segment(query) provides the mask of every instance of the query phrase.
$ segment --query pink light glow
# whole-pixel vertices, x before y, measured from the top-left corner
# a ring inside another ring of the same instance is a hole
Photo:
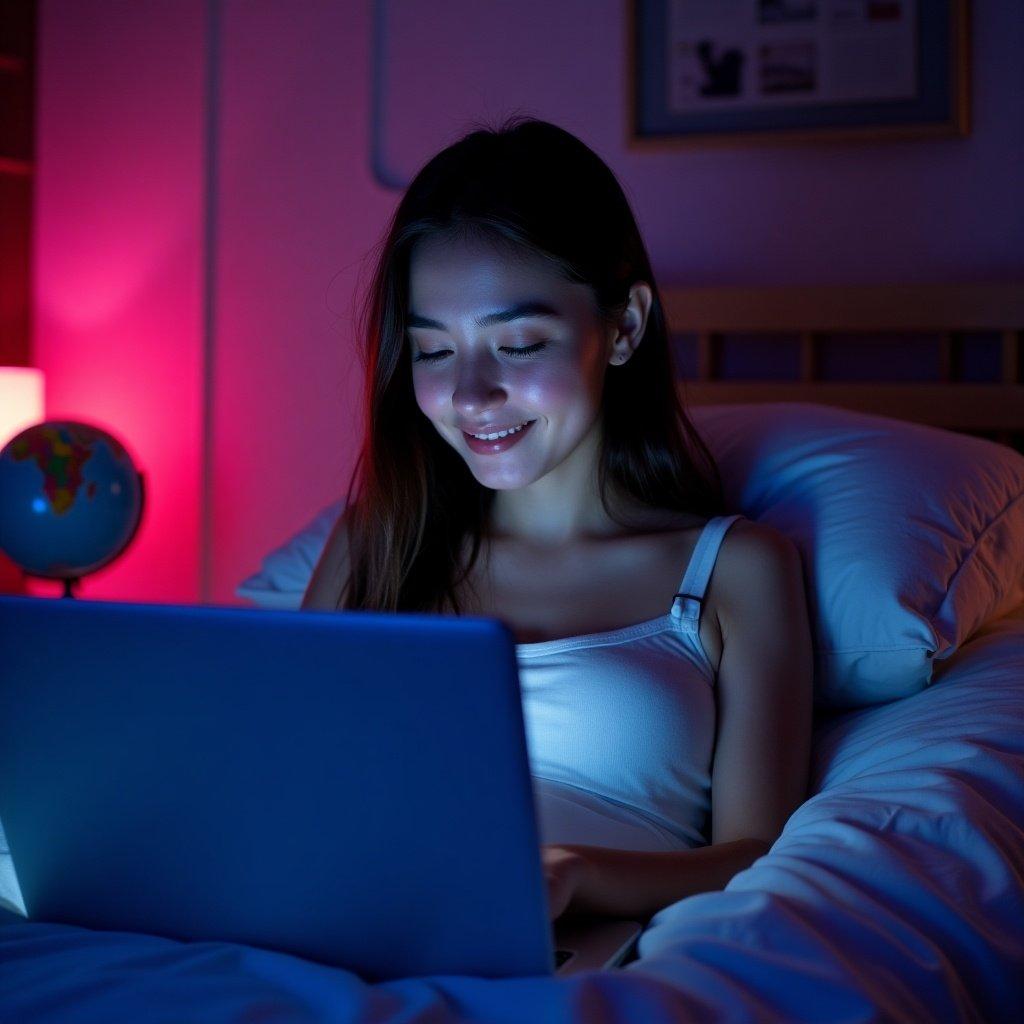
[[[204,4],[190,0],[165,10],[153,4],[127,5],[115,18],[96,18],[90,6],[59,2],[40,6],[36,205],[34,246],[34,362],[47,373],[48,418],[80,420],[107,430],[124,444],[146,478],[147,500],[143,521],[129,549],[109,566],[86,578],[78,592],[83,599],[197,601],[202,444],[204,155],[203,148]],[[49,595],[55,591],[48,583],[31,581],[29,592]]]

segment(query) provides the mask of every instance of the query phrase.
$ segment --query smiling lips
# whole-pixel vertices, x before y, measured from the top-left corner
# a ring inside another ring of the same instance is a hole
[[[462,431],[468,447],[474,452],[482,454],[496,454],[504,451],[516,444],[528,431],[535,421],[529,421],[524,424],[513,427],[510,432],[504,436],[490,437],[479,437],[466,431]],[[493,431],[489,434],[500,434],[502,431]]]

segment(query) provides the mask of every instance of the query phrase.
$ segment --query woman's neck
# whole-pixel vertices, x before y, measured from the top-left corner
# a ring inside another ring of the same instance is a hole
[[[514,541],[540,548],[560,548],[582,542],[606,539],[623,533],[623,527],[609,513],[602,502],[598,478],[600,431],[595,429],[566,459],[542,477],[525,487],[495,490],[489,518],[489,537],[501,541]],[[620,498],[612,507],[616,511],[622,502]]]
[[[609,481],[606,509],[599,484],[600,431],[595,428],[561,464],[533,483],[516,489],[495,489],[486,536],[494,542],[518,543],[536,550],[561,550],[571,546],[623,538],[638,534],[680,529],[680,521],[694,518],[681,513],[651,508]]]

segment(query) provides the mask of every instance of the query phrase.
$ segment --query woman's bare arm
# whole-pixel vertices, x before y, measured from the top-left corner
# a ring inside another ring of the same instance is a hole
[[[570,853],[578,860],[577,879],[568,908],[569,913],[627,918],[645,922],[661,909],[690,895],[723,889],[734,875],[747,868],[768,851],[770,844],[757,839],[741,839],[728,842],[676,851],[639,851],[575,844],[547,847]]]
[[[726,538],[715,571],[720,595],[717,605],[722,631],[723,653],[716,682],[717,728],[711,786],[711,839],[714,844],[752,837],[772,844],[789,816],[806,798],[809,781],[813,702],[813,649],[800,555],[793,542],[772,527],[740,520]]]
[[[312,610],[335,611],[343,588],[347,582],[349,570],[347,527],[344,509],[334,525],[311,577],[300,606],[301,610]]]

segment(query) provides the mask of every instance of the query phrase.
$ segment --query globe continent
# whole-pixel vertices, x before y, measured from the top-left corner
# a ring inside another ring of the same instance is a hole
[[[112,561],[130,541],[142,516],[143,490],[141,478],[126,450],[112,435],[92,425],[71,421],[52,421],[32,426],[18,434],[0,451],[0,548],[19,566],[32,575],[54,578],[79,578]]]

